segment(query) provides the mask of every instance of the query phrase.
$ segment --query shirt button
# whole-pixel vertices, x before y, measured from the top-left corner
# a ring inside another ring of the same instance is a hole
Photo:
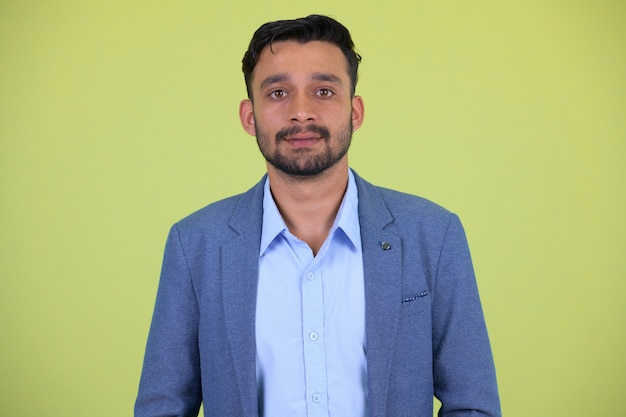
[[[316,341],[320,338],[319,337],[318,333],[314,332],[310,332],[309,335],[310,340],[315,341]]]
[[[319,394],[313,394],[312,397],[312,401],[316,403],[320,403],[321,401],[321,395]]]
[[[307,275],[308,280],[314,280],[315,278],[315,274],[313,272],[309,272]]]

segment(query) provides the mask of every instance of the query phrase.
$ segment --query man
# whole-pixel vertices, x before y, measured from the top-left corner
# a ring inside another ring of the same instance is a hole
[[[135,416],[196,416],[202,402],[207,417],[247,416],[289,417],[300,416],[365,417],[432,415],[434,395],[442,402],[440,416],[500,416],[494,367],[467,244],[457,216],[426,200],[373,186],[349,169],[347,155],[352,133],[362,125],[364,114],[363,100],[355,94],[359,58],[347,29],[329,17],[315,15],[300,19],[267,23],[256,31],[242,62],[249,99],[241,102],[239,113],[244,130],[255,137],[267,164],[267,177],[246,193],[210,205],[173,226],[166,247],[164,262],[135,410]]]

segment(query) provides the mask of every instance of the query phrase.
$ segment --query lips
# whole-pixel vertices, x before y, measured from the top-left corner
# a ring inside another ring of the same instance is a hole
[[[276,141],[284,141],[295,147],[305,147],[312,146],[325,139],[330,138],[330,133],[326,127],[312,124],[305,127],[301,126],[293,126],[283,129],[276,133]]]
[[[300,134],[289,136],[284,140],[292,146],[299,148],[312,146],[316,144],[323,139],[317,135],[312,135],[309,133]]]

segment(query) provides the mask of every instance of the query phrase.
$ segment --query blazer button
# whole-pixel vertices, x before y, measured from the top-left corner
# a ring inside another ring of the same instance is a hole
[[[380,247],[384,250],[390,250],[391,248],[391,244],[389,242],[383,241],[384,242],[380,242]]]

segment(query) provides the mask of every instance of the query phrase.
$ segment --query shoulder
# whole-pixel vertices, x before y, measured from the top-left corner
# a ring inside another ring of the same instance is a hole
[[[452,213],[446,208],[432,201],[420,196],[414,195],[399,191],[377,186],[374,186],[388,206],[395,213],[399,214],[404,213],[408,215],[420,214],[420,216],[431,218],[440,218],[438,217],[448,218]]]
[[[438,204],[423,197],[371,184],[358,176],[357,182],[359,190],[359,201],[362,211],[362,216],[368,217],[385,216],[387,222],[402,228],[439,229],[446,229],[451,220],[458,218],[454,213]]]
[[[194,212],[177,222],[174,226],[178,230],[180,234],[204,234],[236,232],[241,228],[245,228],[259,221],[262,217],[263,187],[265,176],[261,181],[245,192],[212,203]]]

